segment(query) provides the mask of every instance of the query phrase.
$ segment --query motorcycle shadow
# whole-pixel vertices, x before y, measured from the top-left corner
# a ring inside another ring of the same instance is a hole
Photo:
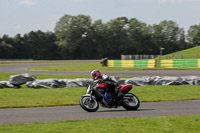
[[[142,109],[132,110],[118,109],[111,109],[109,110],[100,110],[97,112],[125,112],[130,111],[128,112],[133,111],[131,112],[135,111],[133,112],[144,111],[156,110],[154,109]]]

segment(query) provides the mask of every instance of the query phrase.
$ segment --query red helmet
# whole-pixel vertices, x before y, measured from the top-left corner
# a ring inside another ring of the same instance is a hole
[[[92,76],[93,80],[101,79],[101,74],[99,70],[93,70],[91,73],[91,78]]]

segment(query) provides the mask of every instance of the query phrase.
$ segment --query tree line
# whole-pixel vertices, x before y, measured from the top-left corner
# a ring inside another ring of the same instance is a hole
[[[121,54],[128,55],[144,54],[151,55],[158,55],[160,51],[160,48],[165,48],[162,54],[166,54],[178,51],[200,45],[200,25],[191,25],[186,34],[183,28],[180,28],[176,22],[171,20],[167,21],[167,20],[162,21],[158,24],[149,25],[134,18],[119,17],[111,20],[105,23],[100,20],[92,21],[91,16],[81,15],[74,16],[70,15],[63,15],[60,19],[56,24],[54,32],[32,31],[23,35],[18,34],[12,38],[7,35],[0,36],[0,59],[99,59],[104,57],[108,57],[110,59],[120,59]]]

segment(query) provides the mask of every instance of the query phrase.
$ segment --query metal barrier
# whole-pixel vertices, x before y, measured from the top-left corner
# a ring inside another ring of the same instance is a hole
[[[161,55],[163,56],[159,55],[121,55],[121,60],[145,60],[154,59],[160,56],[162,57],[159,57],[163,60],[172,59],[196,59],[200,58],[200,54],[171,54],[167,55]]]
[[[160,55],[121,55],[121,60],[145,60],[154,59],[158,57]]]

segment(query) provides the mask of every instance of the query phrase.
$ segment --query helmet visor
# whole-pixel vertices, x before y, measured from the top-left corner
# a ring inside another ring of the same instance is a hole
[[[96,79],[100,76],[100,73],[99,72],[95,72],[93,75],[93,78]]]

